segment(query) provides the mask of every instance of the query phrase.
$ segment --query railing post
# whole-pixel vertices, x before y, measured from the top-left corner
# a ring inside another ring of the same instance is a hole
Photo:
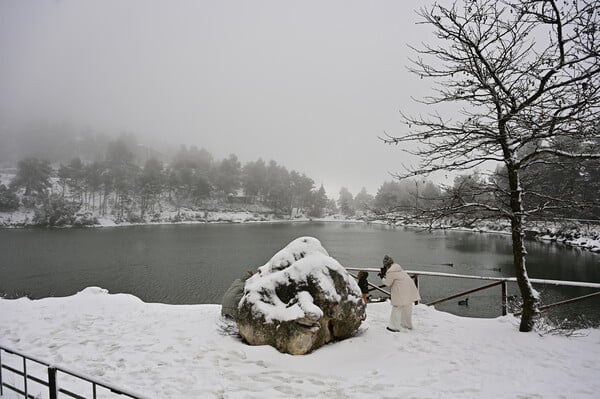
[[[413,277],[417,291],[419,288],[419,275],[417,274],[416,273]],[[414,303],[416,306],[419,302],[420,301],[415,301]]]
[[[507,285],[506,281],[502,281],[501,290],[502,288],[502,315],[505,316],[507,315],[507,306],[508,308],[507,299],[508,295],[507,294]]]
[[[26,357],[23,356],[23,372],[24,384],[24,388],[25,398],[28,398],[27,376],[26,359],[27,361]]]
[[[54,367],[48,367],[48,379],[49,395],[49,399],[57,399],[58,395],[57,382],[56,378],[57,374],[57,369]]]
[[[3,381],[2,376],[3,372],[2,371],[2,349],[0,346],[0,396],[4,395],[3,394]]]

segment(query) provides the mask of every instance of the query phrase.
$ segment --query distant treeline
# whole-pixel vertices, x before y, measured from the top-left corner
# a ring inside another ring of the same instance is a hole
[[[84,162],[78,157],[53,169],[49,161],[33,157],[19,160],[14,177],[8,187],[0,186],[0,210],[6,211],[15,210],[21,205],[28,207],[70,207],[97,212],[103,216],[109,212],[119,220],[145,219],[149,214],[161,211],[160,205],[166,202],[178,208],[183,207],[199,208],[209,200],[216,200],[225,203],[233,202],[265,205],[275,213],[289,215],[293,208],[300,209],[309,216],[322,217],[328,206],[335,207],[335,202],[328,199],[323,187],[316,189],[312,179],[296,171],[290,171],[273,161],[266,163],[262,159],[242,165],[235,154],[216,162],[210,153],[204,149],[181,147],[170,163],[165,163],[151,156],[140,165],[125,139],[118,139],[108,143],[104,161]]]
[[[208,203],[234,203],[257,204],[268,208],[277,214],[288,216],[294,211],[310,217],[321,217],[329,214],[342,213],[346,216],[365,215],[373,212],[375,208],[384,212],[399,207],[407,207],[415,201],[414,183],[384,183],[375,198],[363,188],[355,197],[347,188],[340,189],[338,202],[328,197],[323,186],[316,188],[313,179],[297,171],[290,171],[273,160],[266,162],[261,159],[242,165],[234,153],[224,160],[215,160],[211,153],[203,148],[181,145],[177,151],[163,148],[159,150],[139,142],[133,134],[122,134],[117,140],[90,131],[77,134],[67,126],[32,125],[23,137],[14,139],[12,146],[16,153],[29,154],[16,162],[15,177],[8,186],[0,186],[0,211],[14,211],[20,206],[38,209],[40,224],[54,224],[46,220],[70,220],[59,215],[85,211],[93,212],[103,216],[110,215],[119,220],[133,221],[151,219],[153,214],[162,211],[162,205],[169,204],[177,208],[202,209]],[[432,183],[428,183],[424,192],[433,195],[440,192]],[[77,153],[75,159],[67,157]],[[3,161],[5,167],[11,164]],[[47,216],[58,213],[57,217]]]
[[[36,223],[49,225],[70,224],[76,213],[89,212],[103,216],[110,215],[117,220],[136,221],[152,220],[153,215],[162,212],[165,204],[175,208],[206,209],[207,204],[250,204],[259,205],[278,215],[285,216],[300,214],[316,218],[331,214],[340,213],[348,217],[375,217],[392,213],[410,216],[426,215],[429,210],[440,209],[459,203],[481,203],[496,206],[504,201],[502,194],[506,181],[502,167],[490,175],[476,173],[456,177],[451,185],[437,185],[427,180],[408,180],[384,182],[373,197],[364,188],[355,196],[346,188],[340,189],[338,201],[328,198],[323,186],[316,188],[313,179],[297,171],[289,171],[275,161],[256,160],[242,165],[235,154],[221,160],[215,160],[210,152],[203,148],[182,146],[171,155],[140,144],[132,134],[123,134],[117,139],[108,139],[104,136],[85,135],[70,141],[65,136],[61,142],[73,153],[81,155],[64,162],[52,162],[42,157],[30,156],[19,160],[13,178],[8,185],[0,185],[0,211],[10,212],[22,207],[36,209]],[[529,188],[543,186],[549,197],[564,197],[581,199],[581,203],[592,203],[600,197],[600,168],[597,162],[564,164],[559,170],[541,167],[523,178],[524,196]],[[600,218],[599,208],[586,206],[579,208],[569,207],[554,210],[551,216],[592,219]],[[545,198],[532,199],[528,203],[535,209]],[[55,161],[60,151],[54,149],[49,151]],[[487,216],[475,214],[474,219]]]

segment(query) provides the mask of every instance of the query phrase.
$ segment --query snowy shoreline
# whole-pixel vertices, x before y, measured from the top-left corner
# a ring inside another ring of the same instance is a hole
[[[317,397],[362,398],[375,395],[379,397],[458,398],[504,398],[513,397],[576,398],[595,398],[600,390],[600,329],[582,330],[578,337],[518,333],[518,319],[508,315],[492,319],[477,319],[455,316],[424,305],[416,305],[414,316],[415,329],[394,334],[385,330],[390,308],[388,302],[368,304],[367,319],[353,338],[330,344],[304,356],[293,356],[280,353],[270,346],[248,346],[229,330],[220,317],[220,305],[169,305],[144,302],[129,294],[109,294],[105,289],[90,287],[72,296],[59,298],[0,300],[0,344],[56,365],[65,367],[152,398],[266,398]],[[68,386],[84,394],[90,390],[89,385],[73,382]],[[5,377],[5,382],[18,383],[17,377]],[[6,389],[3,399],[16,397]],[[16,361],[4,355],[3,362]],[[39,393],[30,388],[31,395]]]
[[[540,228],[537,226],[526,229],[526,237],[551,244],[556,244],[588,250],[595,253],[600,253],[600,226],[585,229],[578,227],[563,229],[555,227],[550,227]],[[489,224],[475,227],[471,227],[447,225],[440,225],[432,228],[435,230],[443,230],[473,233],[496,234],[507,235],[511,234],[509,226],[504,226],[500,223],[495,223],[491,229]],[[425,230],[429,229],[429,224],[407,223],[391,223],[384,221],[371,221],[367,223],[374,223]]]
[[[182,211],[177,216],[183,220],[173,221],[175,214],[167,213],[157,221],[149,221],[137,223],[129,222],[117,222],[109,217],[97,217],[97,224],[71,225],[59,227],[46,227],[33,224],[33,210],[22,211],[7,213],[0,212],[0,229],[43,228],[92,228],[146,226],[177,225],[208,224],[286,223],[326,222],[377,224],[415,229],[429,229],[429,225],[424,223],[404,222],[396,222],[380,219],[371,220],[349,219],[336,215],[323,218],[305,218],[285,219],[277,218],[272,214],[260,214],[248,211]],[[581,228],[562,229],[555,227],[540,228],[536,226],[527,231],[529,237],[539,241],[573,247],[600,253],[600,226],[585,229]],[[498,223],[469,227],[453,225],[439,225],[434,229],[475,233],[498,234],[510,235],[509,227]]]

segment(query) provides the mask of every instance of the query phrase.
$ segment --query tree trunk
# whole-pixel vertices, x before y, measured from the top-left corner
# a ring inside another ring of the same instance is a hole
[[[147,206],[148,198],[145,194],[142,194],[140,197],[140,218],[143,220],[145,216],[145,211]]]
[[[513,255],[513,260],[517,282],[523,301],[523,306],[520,326],[518,331],[525,332],[531,332],[534,326],[535,319],[539,313],[538,306],[538,297],[529,279],[526,268],[526,250],[524,241],[523,220],[524,211],[522,201],[522,191],[518,171],[508,167],[509,182],[511,191],[511,199],[510,201],[512,214],[511,219],[511,231]]]

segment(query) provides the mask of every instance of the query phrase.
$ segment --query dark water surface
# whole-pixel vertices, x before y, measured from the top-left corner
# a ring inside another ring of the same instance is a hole
[[[431,233],[379,225],[309,222],[311,223],[164,225],[83,229],[26,229],[0,230],[0,294],[9,297],[27,296],[31,298],[71,295],[89,286],[99,286],[113,293],[130,293],[145,301],[178,304],[219,303],[230,282],[248,270],[263,265],[280,249],[299,236],[312,236],[318,238],[331,255],[346,267],[379,267],[384,254],[388,254],[409,270],[435,271],[460,274],[495,276],[513,276],[510,238],[506,235],[437,231]],[[600,282],[600,255],[564,246],[528,241],[528,271],[531,278]],[[459,306],[457,299],[435,307],[466,316],[493,317],[500,314],[500,287],[469,295],[469,307]],[[488,282],[427,277],[421,277],[420,286],[423,303],[482,285]],[[592,292],[588,289],[536,286],[546,303]],[[600,300],[594,299],[568,306],[569,315],[582,314],[600,321]],[[380,284],[379,279],[371,272],[370,281]],[[509,288],[510,294],[518,292],[514,286]],[[561,310],[558,314],[561,318],[566,310]],[[441,264],[453,263],[453,268]]]

